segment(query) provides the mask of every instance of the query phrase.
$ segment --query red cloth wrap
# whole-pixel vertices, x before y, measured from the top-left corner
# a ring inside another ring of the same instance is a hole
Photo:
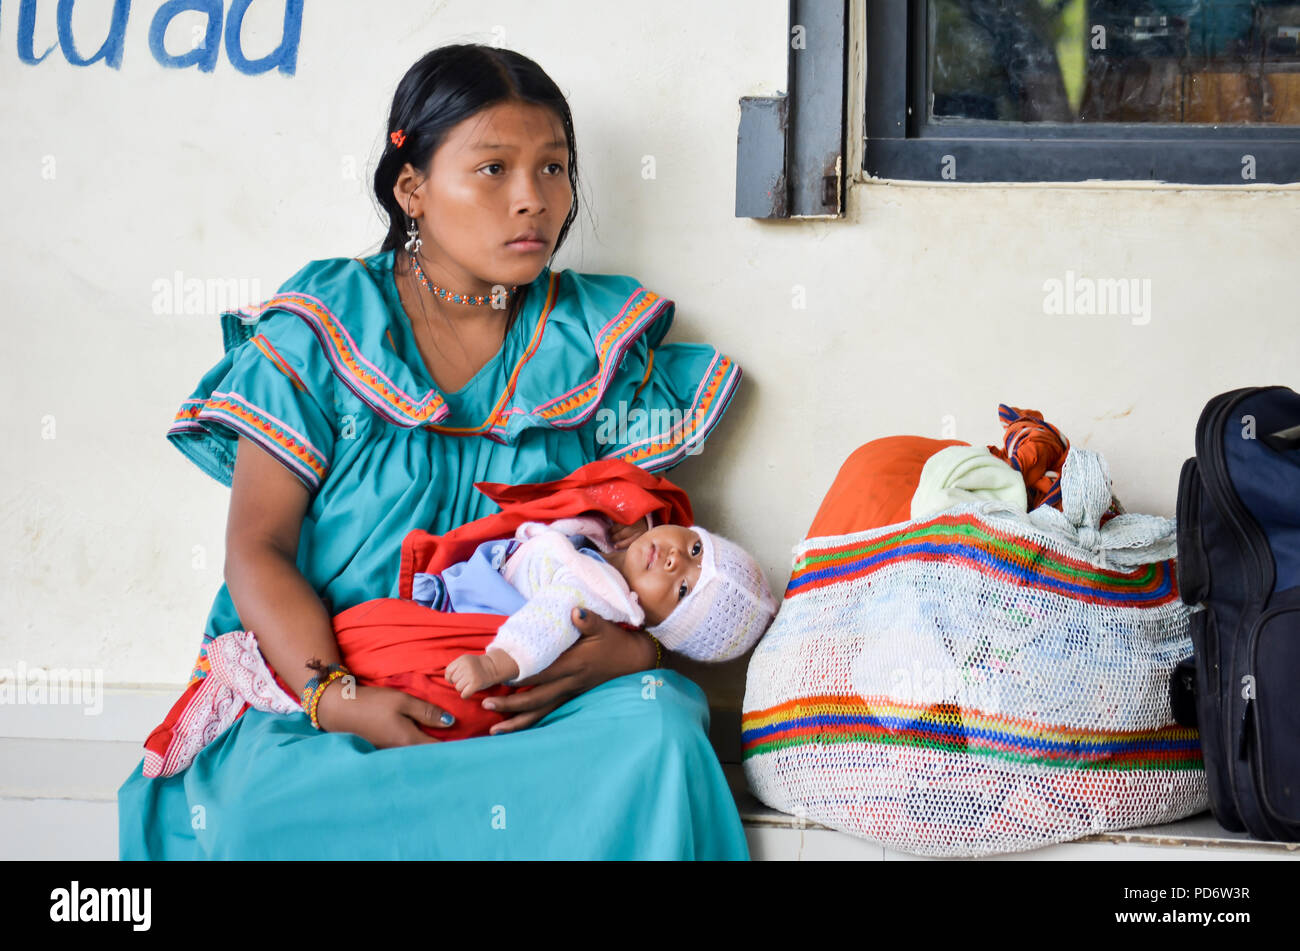
[[[445,680],[446,665],[463,654],[485,651],[506,615],[437,612],[410,600],[415,572],[438,572],[470,557],[481,542],[512,537],[517,527],[527,521],[546,521],[593,512],[604,514],[618,524],[632,524],[653,513],[657,524],[693,525],[694,517],[688,495],[674,483],[621,460],[600,460],[583,466],[566,478],[550,482],[512,486],[494,483],[476,483],[476,488],[502,507],[500,512],[467,523],[442,536],[415,529],[403,539],[399,580],[400,597],[366,600],[337,614],[331,619],[343,664],[356,675],[360,684],[396,688],[452,713],[457,720],[450,728],[420,726],[425,733],[446,740],[484,735],[507,716],[482,708],[485,697],[506,695],[530,688],[496,685],[465,699]],[[192,682],[163,721],[148,737],[145,747],[163,756],[173,739],[173,728],[203,682]],[[291,697],[298,694],[276,674],[276,681]]]
[[[633,524],[649,514],[656,515],[656,524],[694,525],[693,511],[687,494],[667,479],[649,473],[625,461],[612,459],[588,463],[566,478],[550,482],[512,486],[485,482],[475,483],[475,487],[501,507],[501,511],[466,524],[440,537],[420,530],[411,531],[403,541],[399,581],[399,597],[411,599],[415,572],[437,573],[458,562],[468,559],[483,541],[513,537],[517,527],[527,521],[549,521],[595,511],[608,516],[617,524]]]

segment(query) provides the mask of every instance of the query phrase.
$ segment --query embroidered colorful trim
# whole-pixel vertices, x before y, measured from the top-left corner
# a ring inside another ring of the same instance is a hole
[[[884,696],[859,697],[832,694],[796,699],[742,716],[742,760],[801,744],[866,743],[962,752],[1012,763],[1078,769],[1155,770],[1192,770],[1204,768],[1197,730],[1175,726],[1133,731],[1098,731],[1042,724],[1022,719],[1003,717],[968,708],[903,703]]]
[[[450,411],[437,390],[430,390],[423,400],[418,400],[403,391],[361,353],[343,325],[321,301],[306,294],[284,294],[275,296],[259,305],[241,309],[234,313],[251,322],[270,310],[281,309],[302,318],[316,335],[335,373],[348,388],[386,420],[408,428],[444,418]]]
[[[187,684],[187,688],[196,682],[205,678],[211,673],[211,663],[207,653],[214,639],[211,635],[205,633],[196,661]]]
[[[640,286],[629,298],[619,314],[598,331],[595,342],[598,365],[597,373],[592,379],[537,407],[533,412],[558,428],[576,427],[590,417],[599,406],[599,397],[604,393],[617,370],[626,351],[648,325],[659,318],[670,302]]]
[[[1179,598],[1172,560],[1146,565],[1129,572],[1096,568],[1086,562],[1066,557],[1023,537],[1005,534],[961,516],[942,516],[868,540],[810,549],[796,560],[784,596],[785,600],[822,587],[870,575],[888,565],[904,560],[929,561],[960,561],[968,568],[1031,588],[1053,591],[1076,600],[1111,606],[1157,606]]]
[[[348,388],[386,420],[408,428],[421,425],[451,434],[472,435],[504,428],[505,413],[501,410],[513,395],[520,371],[537,350],[550,311],[554,304],[558,277],[552,272],[545,302],[532,338],[513,370],[506,387],[485,422],[475,427],[453,427],[435,425],[451,412],[436,389],[431,389],[422,400],[417,400],[399,387],[363,355],[337,317],[318,299],[306,294],[280,294],[256,306],[242,309],[236,312],[251,321],[272,309],[282,309],[304,320],[317,336],[335,372]]]
[[[484,434],[503,442],[509,422],[514,415],[537,415],[556,428],[576,428],[594,413],[624,354],[646,326],[659,317],[669,301],[641,287],[634,291],[618,314],[599,331],[595,342],[599,367],[596,376],[530,411],[508,405],[514,395],[521,371],[537,350],[556,299],[559,275],[551,271],[545,302],[533,335],[511,373],[505,388],[483,423],[468,428],[438,425],[450,412],[438,390],[430,390],[422,401],[406,393],[364,356],[336,316],[317,298],[304,294],[283,294],[234,313],[250,323],[271,309],[282,309],[304,320],[321,343],[332,368],[348,388],[386,420],[408,428],[421,425],[439,432],[464,436]],[[667,452],[670,460],[685,454],[678,450],[697,427],[692,420],[679,437],[651,446],[638,444],[623,451],[637,457],[628,459],[639,465],[661,468],[672,463],[656,458]],[[697,408],[706,413],[720,391],[723,398],[716,408],[723,409],[739,376],[739,367],[731,379],[725,371],[734,364],[724,359],[724,365],[713,367],[713,377],[707,375],[697,398]],[[703,429],[707,431],[716,421],[716,413]]]
[[[742,369],[730,358],[717,353],[696,390],[690,409],[685,412],[681,421],[665,434],[657,434],[635,442],[603,458],[621,458],[648,471],[657,471],[674,465],[705,439],[721,418],[742,376]]]
[[[168,432],[168,436],[197,434],[216,435],[207,424],[216,423],[247,437],[281,460],[313,491],[319,487],[329,468],[328,458],[304,436],[285,423],[238,394],[214,391],[210,399],[192,399],[184,401]]]

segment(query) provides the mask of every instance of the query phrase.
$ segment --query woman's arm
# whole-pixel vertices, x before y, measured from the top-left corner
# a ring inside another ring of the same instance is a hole
[[[273,669],[299,694],[313,674],[306,661],[315,658],[327,664],[340,662],[341,658],[326,607],[297,568],[298,540],[310,497],[307,488],[278,461],[241,436],[238,446],[226,536],[225,580],[241,622],[257,635],[259,648]]]
[[[225,581],[242,624],[256,635],[259,648],[272,669],[299,694],[314,673],[307,662],[339,663],[341,659],[330,616],[323,602],[297,567],[298,543],[310,498],[307,488],[275,458],[242,436],[238,443],[226,537]],[[415,725],[446,726],[440,720],[443,710],[389,687],[359,687],[346,695],[338,679],[323,694],[317,710],[318,720],[326,730],[356,733],[380,747],[437,741]]]

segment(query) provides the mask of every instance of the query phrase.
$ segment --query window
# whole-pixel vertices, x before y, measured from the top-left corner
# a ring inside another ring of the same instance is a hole
[[[1062,181],[1140,179],[1216,184],[1300,181],[1300,3],[1265,0],[867,0],[866,171],[880,177],[942,181]]]

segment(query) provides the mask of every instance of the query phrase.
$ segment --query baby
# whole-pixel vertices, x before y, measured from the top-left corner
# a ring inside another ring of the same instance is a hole
[[[666,648],[700,661],[720,662],[737,657],[753,646],[773,620],[777,607],[760,566],[739,546],[698,526],[656,525],[618,551],[609,542],[609,520],[584,516],[548,524],[532,522],[520,526],[514,540],[485,543],[469,561],[448,569],[440,576],[416,575],[415,600],[440,609],[491,611],[510,614],[483,654],[463,654],[446,667],[446,678],[464,698],[498,683],[517,683],[546,668],[580,636],[571,619],[572,608],[582,607],[612,621],[646,627]],[[488,567],[514,594],[496,587],[483,569]],[[583,545],[590,540],[599,550]]]

